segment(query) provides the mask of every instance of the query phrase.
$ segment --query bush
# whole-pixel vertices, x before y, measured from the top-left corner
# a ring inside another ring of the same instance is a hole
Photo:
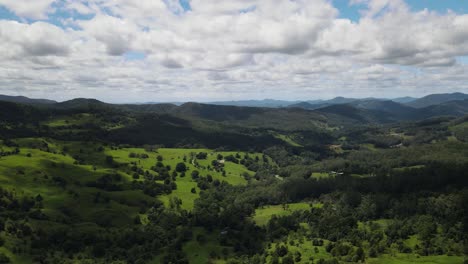
[[[179,162],[176,166],[176,171],[180,173],[183,172],[187,171],[187,167],[186,167],[185,163],[180,162],[180,164]]]
[[[192,179],[196,180],[197,179],[199,178],[199,171],[197,170],[193,170],[195,171],[192,171],[191,175]]]
[[[0,252],[0,263],[11,263],[10,259],[3,253]]]
[[[197,159],[206,159],[207,157],[207,153],[205,152],[199,152],[201,153],[197,153],[196,156]]]

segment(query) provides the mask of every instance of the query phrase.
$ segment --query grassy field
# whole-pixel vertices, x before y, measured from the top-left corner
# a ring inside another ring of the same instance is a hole
[[[376,151],[377,149],[374,144],[366,143],[368,144],[361,144],[360,146],[365,149],[372,151]]]
[[[247,153],[218,151],[206,149],[177,149],[163,148],[153,151],[148,151],[142,148],[118,148],[83,142],[64,142],[42,138],[25,138],[15,140],[20,152],[17,154],[0,157],[0,187],[13,191],[20,197],[34,197],[39,194],[44,198],[42,212],[50,218],[46,220],[28,219],[31,226],[42,226],[46,232],[63,219],[73,219],[73,229],[97,230],[99,224],[114,226],[132,226],[136,216],[140,216],[144,221],[145,215],[139,211],[139,204],[153,202],[158,199],[168,206],[172,197],[179,197],[182,201],[181,209],[192,210],[199,195],[200,190],[190,175],[193,170],[198,170],[202,176],[210,175],[214,178],[235,185],[244,185],[249,183],[244,174],[255,175],[244,166],[228,161],[224,162],[225,175],[210,168],[212,161],[217,160],[217,156],[239,155],[243,158]],[[152,197],[145,195],[141,190],[128,188],[134,179],[128,169],[132,162],[144,170],[149,170],[156,164],[158,155],[163,157],[163,165],[171,167],[171,173],[179,162],[184,162],[188,168],[185,177],[177,176],[175,181],[178,187],[171,194]],[[200,228],[194,228],[192,239],[182,247],[191,263],[207,263],[207,259],[215,263],[225,263],[224,256],[232,253],[232,248],[219,246],[219,230],[208,233]],[[331,257],[325,250],[324,246],[313,247],[306,227],[302,226],[299,233],[292,233],[283,241],[277,241],[265,246],[267,252],[271,253],[278,245],[287,244],[290,252],[301,252],[303,258],[299,263],[305,263],[322,258],[327,259]],[[463,263],[463,257],[455,256],[435,256],[425,257],[414,254],[396,254],[395,256],[383,255],[378,258],[368,259],[366,263],[375,264],[396,264],[423,263],[438,264]],[[312,207],[322,207],[320,203],[301,202],[282,205],[269,205],[256,209],[253,219],[258,226],[265,226],[273,215],[282,216],[291,215],[294,211],[308,210]],[[127,187],[120,191],[108,191],[86,185],[90,182],[103,176],[116,174],[121,176],[121,184]],[[0,247],[0,252],[5,254],[15,263],[32,263],[28,256],[14,254],[4,247]],[[403,243],[412,248],[420,242],[415,234]],[[388,219],[374,221],[383,231],[392,220]],[[18,246],[15,239],[9,237],[7,241],[8,249]],[[7,147],[0,141],[0,150],[7,152],[14,151],[16,147]],[[206,159],[200,160],[193,158],[200,151],[208,154]],[[108,198],[107,202],[95,201],[96,193]],[[262,160],[262,153],[248,153],[251,158]],[[116,166],[112,166],[106,163],[106,156],[112,156]],[[315,173],[311,176],[315,178],[329,177],[328,173]],[[364,223],[359,222],[359,228],[371,228]],[[139,154],[140,158],[130,158],[130,153]],[[61,185],[55,178],[63,179],[67,184]],[[141,158],[141,154],[146,154],[148,158]],[[160,263],[157,258],[154,263]],[[192,193],[193,187],[197,192]],[[3,232],[0,236],[5,237]]]
[[[320,179],[321,178],[326,178],[330,177],[331,174],[327,172],[313,172],[312,174],[312,178]]]
[[[363,222],[359,221],[358,223],[358,227],[361,229],[365,229],[370,230],[368,224],[370,224],[372,222],[373,224],[377,224],[380,230],[385,230],[389,224],[391,224],[393,220],[389,219],[379,219],[377,220],[372,221],[368,222]]]
[[[411,166],[396,168],[393,169],[397,171],[402,171],[406,169],[418,169],[426,167],[423,165],[413,165],[415,166]]]
[[[307,227],[303,226],[298,232],[294,233],[290,233],[286,239],[282,241],[278,241],[267,246],[266,251],[269,255],[267,258],[267,261],[271,261],[272,257],[271,256],[277,247],[283,245],[287,247],[289,252],[294,255],[297,251],[301,253],[301,261],[295,263],[314,263],[320,259],[328,259],[332,257],[330,253],[326,252],[325,246],[318,246],[314,246],[311,239],[305,235],[307,232]],[[324,240],[324,245],[325,245],[330,241]]]
[[[147,151],[142,148],[114,148],[106,147],[99,150],[100,145],[81,142],[64,142],[42,138],[24,138],[13,141],[18,145],[19,153],[0,157],[0,187],[13,191],[19,196],[34,197],[40,194],[43,198],[42,212],[50,218],[46,220],[28,220],[32,226],[41,226],[46,230],[55,226],[57,221],[73,216],[75,229],[93,229],[97,227],[96,222],[112,226],[125,226],[132,225],[136,215],[145,220],[145,215],[138,211],[143,200],[146,204],[160,198],[167,206],[172,196],[182,199],[182,209],[192,209],[200,191],[190,174],[195,169],[199,171],[201,176],[211,175],[215,179],[235,185],[245,185],[248,181],[244,178],[244,174],[255,175],[242,165],[230,162],[224,162],[225,175],[209,168],[212,161],[217,159],[218,154],[225,156],[238,154],[243,157],[247,155],[254,159],[262,160],[262,155],[258,153],[217,152],[206,149],[159,149],[155,151]],[[162,156],[164,165],[171,167],[171,173],[179,162],[185,162],[188,169],[185,177],[176,176],[177,189],[169,195],[161,195],[155,198],[146,195],[140,190],[135,190],[129,187],[133,179],[128,169],[132,162],[144,170],[149,170],[156,164],[158,155]],[[195,238],[203,232],[197,229],[194,233],[194,240],[185,244],[184,249],[193,263],[205,263],[211,253],[221,258],[223,248],[219,246],[215,234],[204,234],[207,242],[199,242]],[[120,174],[120,183],[126,186],[122,191],[109,191],[87,186],[88,182],[94,181],[102,176]],[[4,253],[15,263],[32,263],[27,256],[13,254],[4,247],[0,247],[0,252]],[[198,160],[191,158],[198,152],[208,152],[207,160]],[[0,141],[0,149],[4,152],[14,151],[16,147],[7,147]],[[131,158],[129,153],[146,154],[149,158]],[[106,156],[112,156],[115,166],[106,163]],[[94,200],[98,192],[107,202]],[[15,243],[15,239],[9,238],[8,245],[11,249],[11,243]],[[56,181],[57,177],[63,180],[61,184]],[[192,188],[196,188],[196,193],[191,192]],[[54,125],[64,125],[58,121]]]
[[[45,126],[46,125],[53,128],[65,126],[78,125],[82,125],[86,123],[95,122],[96,118],[92,115],[87,113],[81,113],[83,114],[78,114],[70,116],[61,117],[57,117],[45,122]]]
[[[187,255],[188,259],[190,259],[190,263],[197,264],[205,264],[210,259],[214,260],[222,258],[223,254],[223,248],[225,252],[230,252],[233,250],[228,247],[224,247],[220,246],[218,242],[214,233],[210,234],[205,233],[202,229],[196,228],[193,233],[194,235],[192,240],[188,242],[183,246],[183,250]],[[198,241],[197,238],[198,236],[202,236],[203,240]],[[217,261],[218,263],[222,263],[224,261]]]
[[[44,198],[43,205],[46,213],[55,216],[59,216],[63,214],[59,210],[65,206],[78,215],[84,220],[93,221],[99,218],[110,218],[117,225],[131,222],[131,220],[137,213],[137,209],[127,205],[127,201],[132,199],[141,200],[150,200],[140,192],[128,191],[119,191],[108,193],[109,197],[117,199],[118,196],[121,203],[113,203],[109,205],[97,204],[93,202],[95,194],[101,191],[95,188],[83,186],[88,182],[107,174],[117,173],[121,175],[123,179],[129,181],[131,177],[124,173],[107,168],[95,168],[89,165],[76,165],[74,159],[68,155],[62,154],[56,154],[40,150],[21,147],[18,155],[5,156],[0,159],[0,183],[3,188],[14,190],[19,194],[23,196],[35,196],[39,194]],[[59,178],[66,182],[64,186],[60,186],[54,179]],[[80,197],[80,204],[75,202],[78,196]]]
[[[398,254],[395,256],[383,255],[378,258],[374,258],[368,259],[367,263],[372,264],[411,264],[415,263],[434,264],[463,264],[463,257],[457,256],[448,256],[444,255],[438,256],[420,256],[412,254]]]
[[[111,122],[104,120],[93,114],[87,113],[81,113],[79,114],[70,115],[64,116],[55,116],[44,122],[42,124],[51,128],[60,130],[61,132],[70,131],[76,131],[83,130],[85,125],[90,125],[88,124],[96,125],[109,130],[117,129],[134,122],[134,119],[128,117],[122,118],[118,123],[113,120]],[[70,129],[71,126],[75,129]]]
[[[220,154],[224,156],[237,154],[237,152],[216,152],[206,149],[160,149],[156,152],[149,152],[141,148],[131,148],[113,149],[107,148],[102,152],[94,151],[96,146],[78,142],[66,142],[52,141],[40,138],[32,139],[25,138],[15,141],[20,147],[20,153],[16,155],[5,156],[0,158],[0,183],[2,187],[16,190],[21,194],[33,196],[40,194],[45,197],[44,205],[47,210],[67,202],[71,197],[64,197],[64,192],[52,183],[50,178],[57,176],[61,177],[69,183],[67,188],[72,192],[79,192],[81,196],[92,196],[99,190],[82,186],[84,184],[106,174],[118,173],[128,182],[133,180],[130,175],[119,169],[109,168],[105,163],[105,156],[112,156],[115,162],[122,164],[129,164],[133,161],[144,170],[150,170],[156,163],[157,155],[162,155],[164,165],[169,165],[173,171],[178,162],[185,162],[188,169],[185,177],[178,176],[176,180],[177,188],[172,194],[159,198],[168,205],[170,197],[179,197],[182,201],[182,209],[193,209],[194,200],[198,197],[199,190],[195,181],[191,178],[190,173],[194,170],[198,170],[202,176],[210,175],[214,178],[235,185],[244,185],[248,182],[242,175],[246,173],[250,175],[255,174],[242,165],[229,162],[224,163],[226,175],[208,168],[212,161]],[[137,197],[141,200],[143,195],[138,192],[122,191],[108,194],[122,199],[131,199]],[[92,215],[98,214],[93,210],[86,210],[88,206],[95,208],[93,204],[82,203],[74,208]],[[207,160],[191,160],[192,155],[199,152],[208,152]],[[147,154],[149,158],[130,158],[129,153]],[[82,157],[86,162],[95,165],[79,165],[74,157]],[[0,144],[0,150],[9,151],[13,149]],[[257,157],[261,158],[261,154],[256,153],[248,155],[253,158]],[[192,193],[191,188],[196,188],[197,193]],[[194,167],[195,161],[199,164],[198,168]],[[47,144],[47,152],[43,149]],[[247,153],[239,153],[242,157]],[[79,187],[74,184],[79,183]]]
[[[179,197],[182,201],[181,209],[191,210],[193,208],[195,199],[198,198],[199,189],[196,182],[191,177],[191,171],[198,170],[201,176],[211,175],[215,179],[226,182],[233,185],[245,185],[247,182],[243,175],[246,174],[253,176],[254,172],[250,171],[242,165],[231,162],[224,162],[224,168],[226,172],[225,176],[220,172],[210,169],[211,162],[217,159],[218,154],[224,156],[239,154],[242,158],[247,153],[239,152],[224,152],[226,151],[217,152],[207,149],[188,149],[162,148],[155,151],[147,151],[141,148],[124,148],[120,149],[106,149],[105,154],[114,157],[115,162],[128,164],[134,162],[144,170],[149,170],[157,163],[156,156],[162,156],[162,163],[166,166],[170,166],[173,171],[178,163],[185,163],[187,167],[187,171],[185,177],[177,176],[176,181],[177,189],[168,195],[160,196],[160,200],[164,202],[167,207],[171,197]],[[145,154],[149,157],[144,159],[138,158],[130,158],[129,153],[141,154]],[[199,152],[204,152],[208,154],[206,159],[197,159],[193,157]],[[258,153],[248,153],[249,157],[262,159],[262,155]],[[192,188],[196,188],[196,193],[191,192]]]
[[[257,225],[262,226],[266,225],[273,215],[280,216],[290,215],[295,211],[304,210],[308,210],[311,208],[311,204],[307,203],[290,203],[285,206],[281,205],[271,205],[256,209],[253,219]],[[313,204],[312,206],[316,207],[320,207],[322,204]]]
[[[271,131],[272,135],[276,138],[281,140],[287,143],[292,146],[297,147],[303,147],[303,146],[293,140],[290,136],[286,135],[280,134],[276,132]]]

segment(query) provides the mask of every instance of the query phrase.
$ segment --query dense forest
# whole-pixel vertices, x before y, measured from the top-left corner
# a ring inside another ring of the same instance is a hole
[[[0,263],[308,263],[313,264],[353,263],[468,263],[468,100],[450,101],[435,105],[407,105],[386,101],[368,101],[310,107],[305,104],[281,108],[244,107],[190,103],[178,106],[169,104],[114,105],[86,99],[77,99],[65,102],[0,102]]]

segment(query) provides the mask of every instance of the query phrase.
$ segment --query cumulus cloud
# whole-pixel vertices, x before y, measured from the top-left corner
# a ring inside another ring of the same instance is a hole
[[[3,52],[1,56],[8,58],[15,58],[19,59],[19,56],[31,57],[38,56],[47,56],[51,55],[56,56],[66,56],[70,50],[70,36],[62,29],[50,24],[42,22],[36,22],[32,24],[25,24],[14,21],[0,20],[0,46]]]
[[[10,0],[0,0],[0,5],[4,6],[13,12],[20,17],[26,18],[39,19],[43,19],[47,17],[47,13],[52,10],[51,5],[57,0],[36,0],[32,1]]]
[[[350,4],[362,7],[360,20],[356,21],[338,17],[339,11],[327,0],[239,0],[222,3],[212,0],[190,0],[190,10],[185,10],[178,0],[65,0],[55,3],[51,0],[19,1],[0,0],[0,5],[28,21],[0,20],[0,78],[0,91],[11,91],[12,87],[38,95],[39,91],[55,89],[70,97],[78,96],[95,97],[109,101],[136,100],[153,97],[158,100],[197,100],[206,101],[212,99],[282,97],[293,99],[324,97],[334,95],[367,96],[399,93],[413,95],[447,89],[460,90],[467,89],[467,66],[457,63],[457,57],[468,55],[468,15],[451,12],[439,13],[427,10],[412,11],[403,0],[351,0]],[[135,52],[146,55],[136,59],[128,58]]]
[[[335,20],[332,26],[324,30],[316,46],[322,53],[331,52],[343,54],[349,54],[363,61],[370,61],[387,64],[430,66],[450,66],[454,64],[456,56],[461,56],[468,53],[467,43],[468,39],[468,16],[449,13],[443,15],[425,10],[412,13],[403,1],[392,1],[376,0],[370,1],[369,12],[373,15],[390,4],[392,8],[377,17],[363,17],[356,23],[343,19]]]
[[[88,36],[94,38],[102,43],[106,46],[107,52],[110,55],[116,56],[121,55],[128,51],[131,47],[136,35],[139,33],[139,28],[132,22],[128,20],[108,15],[99,14],[90,20],[83,21],[79,21],[78,24]]]

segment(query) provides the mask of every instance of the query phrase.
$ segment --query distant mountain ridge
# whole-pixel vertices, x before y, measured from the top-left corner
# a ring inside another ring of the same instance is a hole
[[[468,94],[460,93],[446,93],[442,94],[432,94],[415,100],[408,103],[407,104],[407,105],[412,107],[419,108],[427,107],[432,105],[436,105],[452,101],[463,100],[468,99]]]
[[[404,104],[412,102],[418,99],[418,98],[407,96],[403,97],[400,97],[391,99],[391,101],[394,101],[395,102]]]
[[[178,105],[166,103],[156,104],[108,104],[95,99],[78,98],[62,102],[40,99],[34,99],[18,96],[0,96],[8,102],[18,104],[34,105],[43,108],[49,108],[65,110],[82,109],[130,111],[150,114],[169,115],[192,120],[201,120],[213,122],[220,122],[224,124],[255,127],[257,125],[264,127],[273,127],[280,128],[286,124],[297,129],[312,126],[319,125],[327,119],[336,124],[357,122],[366,123],[385,123],[411,121],[441,116],[449,116],[458,117],[468,114],[468,95],[461,93],[452,94],[435,94],[411,101],[413,98],[403,97],[398,100],[410,103],[401,103],[390,100],[376,98],[354,99],[356,98],[337,97],[330,100],[321,100],[297,102],[286,107],[273,107],[273,105],[288,102],[280,100],[262,100],[265,106],[259,107],[209,104],[205,103],[185,103]],[[254,100],[242,102],[260,102]]]
[[[407,96],[390,99],[382,98],[375,98],[371,97],[365,98],[349,98],[340,96],[327,100],[322,99],[312,100],[305,100],[301,101],[295,100],[291,101],[285,100],[270,99],[256,100],[220,101],[207,102],[202,104],[248,107],[266,107],[271,108],[296,107],[311,110],[338,104],[343,104],[367,101],[391,101],[405,105],[410,107],[419,108],[440,104],[452,101],[468,99],[468,94],[460,93],[446,93],[444,94],[432,94],[419,98],[411,97]],[[11,102],[29,104],[60,104],[59,102],[47,99],[34,99],[23,96],[18,96],[0,95],[0,101],[4,101]],[[187,102],[164,102],[159,102],[138,103],[124,104],[130,106],[141,105],[143,109],[152,109],[151,105],[174,105],[179,106],[184,104]],[[79,98],[70,100],[68,101],[75,101],[81,98]]]
[[[280,100],[268,99],[265,99],[261,100],[250,100],[228,101],[217,101],[205,103],[208,104],[216,105],[237,106],[258,107],[266,107],[275,108],[286,107],[290,105],[295,103],[299,103],[301,101],[292,101]]]
[[[56,101],[45,99],[33,99],[23,96],[16,96],[0,95],[0,101],[12,102],[16,103],[31,104],[53,104],[57,103]]]

